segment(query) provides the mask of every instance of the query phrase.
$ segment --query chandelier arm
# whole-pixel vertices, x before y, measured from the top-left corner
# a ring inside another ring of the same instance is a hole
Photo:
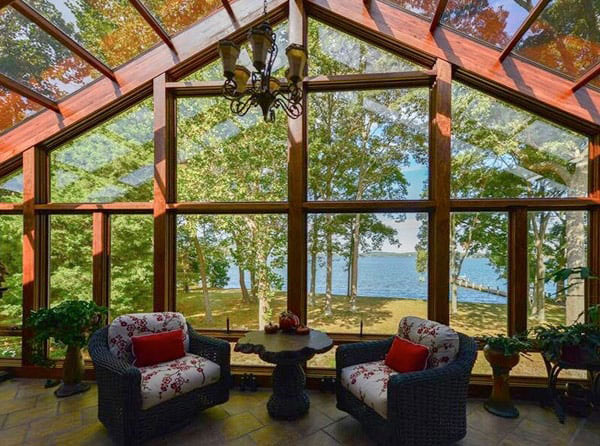
[[[240,97],[232,101],[230,107],[231,111],[238,116],[242,116],[246,115],[250,108],[250,107],[254,105],[253,100],[254,102],[254,96],[250,95],[244,99]]]

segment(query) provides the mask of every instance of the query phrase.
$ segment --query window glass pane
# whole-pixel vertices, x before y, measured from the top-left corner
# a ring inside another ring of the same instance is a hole
[[[337,345],[334,345],[332,349],[322,354],[318,354],[308,361],[307,362],[307,368],[322,368],[335,369],[336,367],[335,354],[336,356]]]
[[[111,246],[110,259],[111,263],[110,318],[113,319],[123,314],[132,313],[153,312],[153,215],[112,215],[110,219],[111,233]]]
[[[51,197],[53,202],[122,202],[151,201],[153,197],[154,152],[153,133],[153,109],[152,100],[148,99],[89,132],[64,145],[50,153],[51,173]]]
[[[0,336],[0,359],[12,359],[21,358],[22,354],[22,342],[21,337],[16,337]]]
[[[481,212],[477,213],[451,213],[451,238],[450,261],[451,270],[450,295],[450,323],[456,330],[471,336],[478,336],[500,334],[507,334],[508,315],[507,306],[508,228],[508,213]]]
[[[309,48],[309,76],[322,75],[387,72],[410,71],[422,69],[419,66],[402,58],[314,20],[309,20],[308,38]]]
[[[92,300],[92,215],[50,215],[50,307],[54,306],[66,300]]]
[[[194,0],[143,0],[143,3],[162,24],[166,31],[171,35],[183,30],[198,21],[207,16],[219,8],[223,6],[222,0],[204,0],[200,1]]]
[[[526,356],[522,354],[518,364],[511,370],[510,375],[514,377],[547,377],[547,373],[541,353],[529,352]],[[492,375],[492,369],[489,363],[485,358],[483,351],[479,351],[477,357],[472,373],[476,375]],[[573,370],[565,369],[560,374],[560,378],[575,379],[586,379],[586,371]]]
[[[383,200],[418,199],[427,197],[428,161],[429,93],[427,89],[397,90],[399,89],[320,93],[309,95],[309,198],[313,200]]]
[[[571,324],[577,321],[581,322],[580,315],[584,311],[585,299],[584,282],[573,277],[562,283],[546,282],[545,279],[549,273],[563,268],[582,267],[587,266],[587,248],[588,244],[587,229],[587,211],[537,211],[528,213],[529,232],[528,241],[529,294],[528,299],[529,317],[528,324],[530,328],[544,323],[557,324]]]
[[[514,51],[518,54],[551,69],[557,70],[564,74],[576,77],[585,71],[600,60],[600,1],[566,0],[554,0],[544,10],[520,41]]]
[[[287,194],[287,118],[281,110],[276,111],[276,120],[272,123],[265,123],[261,112],[253,107],[244,118],[231,113],[228,101],[222,98],[187,98],[177,100],[178,122],[177,126],[178,182],[178,201],[286,201]]]
[[[527,17],[530,11],[535,7],[539,0],[523,2],[518,0],[449,0],[442,18],[442,23],[470,36],[502,48],[507,45],[510,40]]]
[[[278,78],[284,78],[288,63],[285,51],[289,44],[288,35],[288,22],[286,21],[272,27],[276,35],[276,44],[278,48],[278,53],[271,72]],[[223,68],[221,60],[217,60],[185,78],[184,81],[198,81],[225,80],[223,73]],[[245,67],[251,72],[256,71],[252,62],[252,52],[249,44],[246,41],[241,47],[241,49],[237,64]]]
[[[44,107],[4,88],[5,87],[0,87],[0,133],[11,128],[44,108]]]
[[[181,215],[177,217],[177,311],[181,311],[195,328],[225,329],[229,317],[230,329],[258,329],[270,321],[278,321],[278,314],[287,308],[286,282],[287,278],[287,216],[265,214],[261,215]]]
[[[158,42],[159,38],[132,5],[128,0],[111,0],[107,1],[87,0],[27,0],[25,1],[56,26],[109,66],[115,67],[127,62]]]
[[[251,354],[238,352],[234,351],[236,343],[231,341],[230,345],[231,349],[231,365],[248,366],[274,367],[274,364],[269,363],[262,361],[258,355],[253,353]]]
[[[22,250],[23,228],[23,219],[21,215],[0,215],[0,288],[6,288],[0,297],[0,327],[10,327],[21,326],[22,322],[22,307],[23,303],[22,294]]]
[[[452,197],[457,198],[578,197],[587,195],[588,185],[588,139],[580,135],[459,83],[453,82],[452,112],[453,116],[452,155]]]
[[[326,332],[359,333],[362,320],[364,333],[371,334],[392,334],[397,332],[397,327],[401,318],[408,315],[427,317],[427,214],[363,214],[316,214],[308,216],[308,273],[307,277],[309,326]]]
[[[10,7],[5,7],[0,12],[0,71],[5,75],[44,95],[56,100],[77,90],[101,75],[72,53],[68,49]]]
[[[437,5],[437,1],[427,0],[387,0],[387,4],[388,3],[399,6],[401,9],[405,9],[409,11],[422,16],[430,20],[433,16]]]
[[[3,177],[0,177],[0,202],[18,203],[23,201],[23,173],[21,168],[12,173]]]

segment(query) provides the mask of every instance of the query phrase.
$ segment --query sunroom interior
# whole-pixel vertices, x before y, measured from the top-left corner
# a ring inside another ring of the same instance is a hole
[[[483,356],[484,336],[529,334],[538,325],[584,323],[589,309],[600,303],[600,280],[550,282],[547,275],[562,268],[582,268],[600,274],[600,2],[583,0],[487,1],[355,0],[273,0],[263,3],[256,0],[132,0],[128,1],[0,0],[0,289],[0,368],[16,379],[14,387],[61,376],[66,347],[49,340],[43,353],[58,364],[52,369],[40,365],[32,345],[33,331],[26,323],[32,312],[71,300],[87,300],[109,309],[105,324],[130,313],[180,312],[197,333],[230,342],[233,380],[252,373],[261,387],[270,387],[273,365],[233,348],[250,331],[262,330],[288,309],[305,325],[329,334],[334,348],[303,363],[308,388],[316,389],[336,374],[336,351],[341,345],[386,339],[395,334],[402,317],[415,316],[444,324],[478,341],[479,351],[469,381],[472,398],[489,395],[493,370]],[[223,96],[223,71],[216,44],[226,38],[241,46],[238,63],[253,72],[248,31],[266,20],[272,25],[279,51],[273,66],[273,77],[285,78],[286,46],[298,43],[308,51],[299,118],[289,118],[280,108],[268,123],[257,108],[236,116]],[[534,401],[548,387],[548,369],[534,342],[530,351],[510,373],[514,396]],[[585,370],[564,370],[558,382],[590,383],[593,375]],[[598,417],[576,425],[587,437],[600,440]],[[86,380],[96,379],[92,361],[84,348]],[[524,437],[509,444],[535,444],[540,438]],[[352,443],[327,433],[329,440]]]

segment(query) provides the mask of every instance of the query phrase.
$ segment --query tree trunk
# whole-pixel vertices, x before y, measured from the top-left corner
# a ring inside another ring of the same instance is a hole
[[[543,248],[544,236],[538,236],[535,241],[535,253],[536,275],[534,289],[534,306],[531,313],[535,314],[539,323],[545,322],[545,295],[544,291],[546,268],[543,255]]]
[[[451,309],[450,307],[451,314],[455,314],[458,312],[457,295],[457,289],[456,280],[460,272],[456,271],[458,262],[457,257],[458,253],[456,248],[455,231],[455,227],[453,218],[450,225],[450,267],[451,265],[450,277]]]
[[[270,299],[270,288],[268,279],[267,262],[266,257],[262,251],[262,246],[259,246],[258,251],[256,281],[259,310],[259,329],[263,330],[265,325],[272,319],[272,313]]]
[[[361,214],[357,214],[354,218],[354,222],[352,234],[352,244],[351,267],[351,282],[350,305],[350,311],[355,312],[357,311],[357,292],[358,270],[360,239],[360,220]]]
[[[566,212],[566,267],[586,266],[586,261],[585,238],[585,221],[583,212],[571,211],[573,212]],[[585,305],[585,291],[584,282],[576,278],[568,278],[568,285],[573,285],[567,290],[566,305],[566,324],[572,324],[578,321],[578,316],[584,311]]]
[[[253,301],[257,301],[257,289],[256,274],[253,267],[250,271],[250,280],[251,284],[250,285],[250,289],[251,297]]]
[[[310,265],[310,276],[309,299],[309,305],[314,305],[316,300],[316,279],[317,267],[318,245],[318,229],[317,224],[313,222],[311,234],[311,245],[310,252],[311,256]]]
[[[197,255],[202,283],[202,289],[204,302],[205,312],[205,322],[211,323],[213,320],[210,300],[208,292],[207,273],[207,267],[203,249],[198,239],[197,235],[192,230],[191,235],[192,239]]]
[[[245,302],[251,302],[251,300],[245,281],[245,271],[242,267],[241,265],[238,265],[239,276],[239,280],[242,296],[242,301]]]
[[[333,243],[331,229],[331,221],[332,217],[329,215],[327,216],[326,243],[326,282],[325,305],[325,316],[332,316],[332,278],[333,256]]]

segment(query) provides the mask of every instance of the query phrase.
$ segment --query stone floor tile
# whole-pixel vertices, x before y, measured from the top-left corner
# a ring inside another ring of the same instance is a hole
[[[370,446],[375,444],[367,435],[358,421],[350,417],[345,418],[327,426],[324,431],[341,444],[356,446]]]
[[[290,441],[294,441],[302,438],[301,434],[290,424],[269,424],[249,434],[252,439],[259,445],[264,446],[273,446],[281,444],[286,444]]]
[[[569,446],[585,446],[600,445],[600,433],[587,429],[583,426],[578,432],[576,432],[572,440],[569,444]]]
[[[247,434],[263,427],[263,425],[255,416],[248,412],[244,412],[244,413],[233,415],[219,422],[222,435],[225,440],[232,440]]]
[[[33,420],[45,419],[56,415],[56,406],[50,406],[48,407],[30,408],[19,410],[9,413],[3,425],[4,428],[8,428],[23,424],[29,423]]]
[[[472,428],[483,433],[492,435],[495,437],[501,437],[515,430],[522,421],[522,418],[516,418],[512,419],[495,416],[490,414],[483,408],[472,410],[467,419],[468,427]]]
[[[523,442],[529,441],[535,444],[544,444],[547,446],[564,446],[568,444],[572,436],[569,432],[561,431],[557,425],[554,429],[546,424],[544,424],[534,421],[525,418],[512,433],[514,437]]]
[[[82,445],[91,446],[109,446],[113,444],[105,428],[99,421],[85,426],[81,426],[75,429],[56,436],[54,443],[58,446],[78,446]]]
[[[332,437],[323,431],[321,430],[295,441],[289,442],[288,441],[287,446],[338,446],[341,444]]]
[[[14,446],[19,445],[23,443],[27,434],[28,429],[28,425],[22,425],[11,428],[5,429],[0,430],[0,438],[2,446]]]
[[[28,441],[30,441],[48,436],[61,434],[81,426],[81,415],[77,412],[73,412],[47,418],[38,419],[30,423],[27,438]]]

